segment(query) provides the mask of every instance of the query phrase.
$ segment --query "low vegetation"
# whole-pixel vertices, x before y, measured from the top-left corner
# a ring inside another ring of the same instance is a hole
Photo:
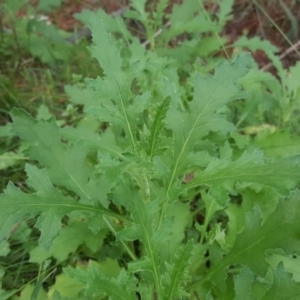
[[[102,10],[92,11],[85,10],[75,17],[89,27],[92,34],[92,43],[87,39],[77,40],[79,30],[71,33],[59,29],[37,12],[54,10],[49,1],[40,1],[36,7],[27,1],[9,1],[2,3],[2,30],[0,51],[2,56],[1,87],[1,140],[0,165],[2,193],[0,197],[0,300],[137,299],[148,300],[198,299],[215,300],[298,299],[300,295],[299,259],[300,201],[300,141],[299,132],[300,62],[284,67],[281,60],[292,48],[279,56],[279,48],[265,39],[243,35],[233,39],[226,38],[227,27],[233,22],[234,0],[213,1],[187,0],[173,6],[166,0],[150,5],[144,0],[133,0],[116,15],[109,15]],[[291,37],[297,28],[288,5],[280,2],[291,22]],[[259,65],[258,54],[267,59],[270,65]],[[253,6],[268,16],[263,7],[254,0]],[[270,17],[276,31],[283,32]],[[291,43],[287,33],[284,38]],[[58,7],[61,1],[53,1]]]

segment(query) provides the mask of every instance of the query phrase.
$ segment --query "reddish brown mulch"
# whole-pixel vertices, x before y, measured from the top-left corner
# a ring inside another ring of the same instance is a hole
[[[52,22],[60,28],[67,31],[72,31],[75,26],[80,26],[80,22],[79,22],[72,16],[76,13],[78,13],[85,9],[92,10],[96,10],[100,8],[104,9],[108,13],[112,13],[115,11],[128,4],[128,0],[88,0],[82,1],[66,0],[60,8],[56,11],[50,14],[49,16]]]
[[[273,44],[279,48],[279,54],[283,53],[290,45],[278,30],[259,8],[252,1],[240,0],[236,0],[233,9],[233,18],[227,25],[225,31],[231,42],[236,41],[241,36],[245,35],[249,37],[259,36],[260,38],[268,40]],[[288,35],[291,29],[291,21],[281,5],[278,3],[281,1],[257,1],[261,7],[265,10],[268,15],[285,34]],[[296,19],[298,19],[298,30],[300,23],[300,3],[292,0],[283,0],[284,4],[288,7]],[[299,60],[299,56],[293,51],[292,53],[286,56],[283,60],[283,65],[286,67],[294,65],[297,60]],[[269,62],[264,52],[262,51],[256,51],[253,55],[261,68]],[[296,43],[300,37],[298,33],[298,36],[294,36],[290,35],[289,38],[292,43]]]

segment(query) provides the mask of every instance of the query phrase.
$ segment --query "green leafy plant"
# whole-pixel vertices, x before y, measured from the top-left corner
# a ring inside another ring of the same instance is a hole
[[[64,38],[70,34],[61,30],[49,22],[44,13],[60,5],[62,1],[39,1],[35,3],[27,0],[21,1],[10,0],[0,2],[0,63],[1,67],[0,76],[0,164],[0,191],[5,188],[9,179],[21,185],[24,180],[24,163],[27,158],[21,152],[23,145],[11,131],[9,111],[14,107],[25,108],[32,113],[37,113],[37,118],[46,114],[45,103],[52,113],[59,114],[65,119],[60,122],[75,122],[75,112],[69,104],[64,111],[63,103],[65,96],[62,89],[65,83],[81,82],[87,71],[90,77],[99,72],[100,67],[93,73],[93,67],[88,59],[83,62],[82,58],[87,52],[86,45],[87,41],[77,45],[70,45]]]
[[[12,54],[11,48],[15,50],[13,55],[18,55],[20,60],[26,50],[30,52],[33,56],[39,58],[43,63],[53,64],[59,60],[67,60],[70,58],[72,46],[63,40],[69,35],[48,22],[44,15],[39,14],[43,11],[47,11],[52,7],[60,5],[61,1],[56,1],[56,3],[48,1],[40,1],[39,5],[35,8],[29,5],[29,1],[25,0],[19,1],[12,1],[6,1],[2,4],[1,23],[4,28],[1,37],[1,49],[2,55],[6,58]],[[23,17],[17,17],[17,13],[22,9],[26,12]]]
[[[270,132],[271,125],[263,130],[249,133],[250,124],[257,127],[257,121],[265,121],[268,117],[251,112],[243,118],[248,130],[239,130],[233,111],[248,107],[258,85],[262,95],[268,94],[264,81],[249,54],[242,54],[229,61],[223,60],[210,72],[200,72],[197,64],[188,66],[191,72],[183,81],[174,62],[169,57],[147,50],[134,37],[130,43],[118,40],[108,33],[105,24],[94,16],[91,21],[94,45],[89,49],[102,68],[103,76],[95,79],[87,79],[84,87],[76,85],[65,87],[71,102],[82,107],[83,117],[74,127],[60,126],[53,116],[36,119],[21,109],[13,109],[11,116],[13,120],[12,130],[26,145],[25,154],[31,161],[25,168],[28,178],[22,190],[10,182],[0,198],[0,239],[21,238],[11,229],[18,222],[24,229],[29,218],[35,222],[34,226],[40,233],[39,243],[30,246],[30,261],[41,265],[35,285],[27,285],[20,297],[47,299],[169,299],[283,299],[299,297],[299,277],[293,264],[299,264],[299,183],[300,167],[299,146],[294,142],[285,153],[272,150],[272,145],[278,145],[284,128],[285,139],[291,141],[293,132],[281,122],[274,133]],[[50,283],[47,296],[41,284],[51,277],[54,267],[50,259],[54,259],[64,270],[57,269],[56,280]],[[290,91],[291,97],[298,97],[298,84],[287,81],[284,87]],[[133,1],[135,10],[141,10],[139,2]],[[294,112],[296,108],[288,103],[284,105]],[[150,25],[145,25],[149,35],[153,31]],[[10,296],[3,287],[1,294]],[[275,96],[273,102],[280,106]]]

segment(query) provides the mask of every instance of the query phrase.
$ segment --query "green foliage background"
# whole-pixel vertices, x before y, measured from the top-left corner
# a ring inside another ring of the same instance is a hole
[[[72,106],[80,111],[78,118],[66,122],[52,116],[46,108],[35,119],[21,108],[11,110],[12,124],[6,126],[7,135],[22,139],[20,153],[26,160],[26,183],[20,187],[10,182],[0,197],[0,223],[1,257],[8,257],[14,250],[14,243],[21,244],[29,265],[38,265],[34,279],[18,286],[4,266],[0,270],[2,280],[1,299],[173,299],[296,299],[300,297],[299,284],[299,204],[300,146],[298,133],[299,63],[288,70],[283,69],[275,53],[277,49],[266,41],[242,38],[233,45],[240,53],[232,58],[217,58],[213,55],[225,47],[225,41],[219,35],[230,16],[233,1],[221,1],[216,19],[212,20],[204,9],[201,1],[187,0],[181,5],[175,5],[168,19],[170,23],[159,36],[155,34],[162,25],[167,1],[160,1],[156,12],[149,13],[145,8],[146,1],[131,0],[131,8],[124,16],[143,24],[147,36],[148,48],[128,30],[124,19],[107,17],[103,12],[85,12],[79,17],[88,22],[93,35],[93,43],[89,50],[101,67],[100,76],[64,87]],[[259,70],[249,53],[243,53],[242,46],[250,50],[264,49],[278,71],[277,77]],[[174,47],[169,46],[174,37],[180,41],[183,33],[189,36]],[[4,159],[13,159],[14,152],[6,152]]]

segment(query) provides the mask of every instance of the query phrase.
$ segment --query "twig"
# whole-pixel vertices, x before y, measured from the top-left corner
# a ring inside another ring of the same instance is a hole
[[[283,52],[279,57],[280,61],[281,60],[291,53],[291,52],[296,51],[297,53],[297,48],[299,48],[300,46],[300,40],[297,41],[297,42]],[[271,63],[269,63],[260,69],[263,71],[265,71],[272,67],[274,65]]]

